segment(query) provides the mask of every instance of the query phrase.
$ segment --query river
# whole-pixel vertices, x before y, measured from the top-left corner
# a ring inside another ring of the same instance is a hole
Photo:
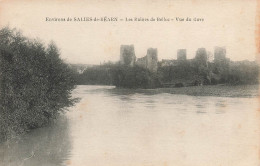
[[[69,109],[57,122],[46,127],[36,129],[20,137],[6,142],[0,145],[0,166],[60,166],[64,165],[81,166],[230,166],[259,165],[258,160],[258,146],[257,141],[259,137],[258,127],[259,123],[257,116],[258,102],[258,98],[240,98],[193,96],[169,94],[167,93],[144,93],[137,93],[130,90],[116,90],[111,86],[78,86],[73,92],[73,96],[81,99],[77,104]]]

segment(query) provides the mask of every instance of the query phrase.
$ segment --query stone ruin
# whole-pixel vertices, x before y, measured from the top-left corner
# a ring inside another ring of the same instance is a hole
[[[157,62],[158,64],[158,55],[157,48],[149,48],[147,51],[147,56],[146,54],[147,60],[147,64],[146,68],[151,71],[154,72],[156,72],[158,67]]]
[[[208,54],[205,48],[198,48],[196,52],[195,59],[196,60],[202,65],[206,65],[207,67],[208,63]]]
[[[147,51],[147,55],[145,57],[139,58],[137,59],[136,64],[139,66],[146,68],[152,72],[156,72],[158,67],[158,56],[157,49],[155,48],[149,48]]]
[[[215,47],[214,52],[214,62],[221,62],[226,60],[226,48],[224,47]]]
[[[134,49],[134,45],[121,45],[120,50],[120,64],[121,64],[129,66],[134,66],[136,58]]]
[[[156,72],[158,68],[158,53],[157,48],[151,48],[147,49],[147,53],[144,57],[136,59],[134,47],[134,45],[121,45],[120,50],[120,64],[133,67],[135,64],[139,66],[143,67],[151,71],[152,72]],[[187,54],[186,49],[178,49],[177,52],[177,60],[165,60],[161,62],[161,65],[163,66],[176,65],[180,63],[178,62],[186,61],[187,59]],[[205,48],[198,48],[194,59],[200,65],[208,66],[208,57],[209,55]],[[225,47],[215,47],[214,54],[214,62],[218,62],[222,63],[226,61],[227,60],[226,55],[226,51]]]
[[[185,61],[187,59],[186,56],[186,49],[178,49],[177,52],[177,60],[180,61]]]

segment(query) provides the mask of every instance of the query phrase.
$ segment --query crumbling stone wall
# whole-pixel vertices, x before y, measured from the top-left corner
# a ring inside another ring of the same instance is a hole
[[[137,59],[136,64],[137,65],[141,67],[146,68],[147,66],[147,57],[145,56],[141,58],[139,58]]]

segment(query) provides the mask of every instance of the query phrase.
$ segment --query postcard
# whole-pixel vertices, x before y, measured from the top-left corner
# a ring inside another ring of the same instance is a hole
[[[259,166],[259,143],[260,139],[259,96],[260,14],[260,0],[254,0],[183,0],[96,0],[55,0],[51,1],[37,0],[0,0],[0,165],[7,166],[147,166]]]

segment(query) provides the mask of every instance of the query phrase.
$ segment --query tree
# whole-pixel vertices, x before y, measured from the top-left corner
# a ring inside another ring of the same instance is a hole
[[[40,41],[29,39],[23,36],[21,32],[7,27],[0,30],[0,109],[1,113],[0,122],[0,133],[3,139],[9,138],[16,134],[22,133],[30,129],[36,128],[45,125],[51,120],[55,119],[59,113],[72,104],[76,101],[71,98],[71,92],[75,86],[74,73],[59,57],[59,51],[53,42],[46,48]]]

